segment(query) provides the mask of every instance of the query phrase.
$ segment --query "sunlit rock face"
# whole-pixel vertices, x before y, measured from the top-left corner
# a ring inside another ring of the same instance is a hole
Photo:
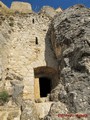
[[[44,14],[49,17],[53,18],[56,14],[56,13],[55,9],[49,6],[43,6],[43,7],[39,13],[42,14]]]
[[[58,89],[58,87],[54,90],[54,94],[52,91],[51,97],[54,101],[55,100],[57,99],[53,97],[56,95],[57,95],[59,100],[67,104],[69,112],[75,112],[73,113],[80,112],[89,113],[90,111],[90,9],[87,8],[82,5],[76,5],[72,7],[67,9],[62,13],[59,13],[61,14],[55,16],[54,19],[51,24],[51,28],[50,32],[51,36],[51,40],[53,47],[55,53],[59,64],[59,68],[60,82],[64,87],[64,90],[58,92],[58,90],[60,90],[60,86]]]

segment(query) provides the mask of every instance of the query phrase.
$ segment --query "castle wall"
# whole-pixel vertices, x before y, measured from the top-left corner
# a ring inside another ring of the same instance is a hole
[[[32,10],[32,8],[30,4],[28,3],[23,2],[19,2],[15,1],[16,2],[12,2],[11,7],[10,9],[16,12],[26,13],[30,13]]]
[[[34,99],[34,68],[36,68],[42,66],[48,66],[53,68],[57,70],[57,64],[56,59],[52,50],[51,45],[47,36],[48,27],[49,27],[50,20],[48,17],[39,15],[33,13],[31,14],[25,14],[21,15],[19,14],[8,16],[2,24],[3,28],[3,34],[7,35],[6,47],[8,51],[7,52],[7,58],[5,58],[6,62],[4,63],[6,64],[4,69],[3,73],[5,73],[4,78],[5,76],[5,85],[6,89],[10,92],[12,91],[11,80],[18,81],[22,81],[24,87],[23,92],[23,98],[26,99]],[[6,52],[4,55],[6,56]],[[6,27],[7,25],[7,29]]]
[[[43,80],[49,80],[50,86],[52,83],[52,88],[50,88],[50,91],[54,88],[57,82],[57,71],[58,67],[55,55],[54,54],[50,40],[50,34],[48,34],[48,31],[50,23],[52,18],[56,13],[56,12],[53,8],[49,7],[44,7],[39,13],[35,13],[33,12],[30,4],[21,2],[13,2],[10,9],[5,6],[0,1],[0,92],[4,95],[5,90],[9,95],[7,102],[4,101],[0,99],[0,118],[3,120],[9,119],[11,120],[15,119],[19,120],[36,119],[36,120],[44,118],[44,116],[46,116],[49,111],[50,107],[52,103],[48,102],[49,100],[49,95],[45,98],[40,98],[41,96],[41,90],[40,77],[46,77],[48,78]],[[47,88],[48,84],[46,84],[44,88],[45,91],[49,90]],[[44,102],[40,104],[37,103],[40,102]],[[46,92],[47,95],[50,92]],[[47,103],[43,103],[46,102],[47,100]],[[38,107],[39,109],[36,108]]]

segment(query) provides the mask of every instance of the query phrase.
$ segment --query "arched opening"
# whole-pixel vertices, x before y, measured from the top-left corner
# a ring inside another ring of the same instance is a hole
[[[34,69],[35,80],[34,83],[34,91],[35,99],[45,97],[49,96],[47,95],[50,94],[51,90],[57,85],[58,75],[56,70],[50,67],[42,66],[43,67],[38,67]]]

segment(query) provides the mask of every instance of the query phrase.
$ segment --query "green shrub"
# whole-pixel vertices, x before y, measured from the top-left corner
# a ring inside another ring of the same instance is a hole
[[[0,101],[5,102],[7,102],[9,97],[8,92],[4,90],[5,91],[0,92]]]

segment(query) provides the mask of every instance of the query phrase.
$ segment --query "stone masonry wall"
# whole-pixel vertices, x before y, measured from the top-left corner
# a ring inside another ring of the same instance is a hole
[[[24,2],[20,2],[14,1],[16,2],[12,2],[11,6],[11,10],[15,11],[15,12],[28,13],[32,12],[32,8],[30,4]]]
[[[35,79],[37,78],[35,75],[35,69],[42,68],[48,68],[46,69],[48,77],[52,70],[53,75],[52,77],[52,73],[51,76],[53,80],[52,84],[56,85],[58,81],[57,80],[59,79],[54,79],[54,75],[57,73],[58,67],[57,61],[51,45],[50,38],[50,34],[48,34],[48,32],[49,26],[53,16],[57,13],[53,8],[49,7],[45,7],[38,13],[34,13],[32,10],[31,5],[27,4],[28,3],[14,2],[12,5],[10,9],[4,6],[3,5],[1,1],[0,4],[0,92],[4,90],[5,90],[9,93],[9,97],[7,101],[8,102],[2,103],[0,101],[0,119],[5,120],[39,120],[43,118],[46,116],[49,110],[52,103],[48,102],[48,106],[47,103],[43,103],[37,104],[35,98]],[[48,72],[47,69],[51,69]],[[39,109],[36,109],[38,105]],[[45,102],[46,98],[45,100],[43,99],[44,102]],[[55,73],[53,72],[56,71]]]
[[[25,99],[29,99],[34,98],[34,68],[42,66],[48,66],[53,68],[57,70],[57,64],[56,59],[52,50],[50,46],[51,46],[46,36],[47,31],[49,26],[50,20],[49,18],[44,15],[43,17],[40,15],[33,13],[29,14],[14,14],[6,16],[1,16],[1,18],[5,19],[2,23],[0,27],[1,29],[1,40],[4,39],[5,39],[5,44],[1,45],[2,48],[1,49],[3,58],[3,70],[2,74],[4,74],[3,77],[4,75],[5,86],[8,91],[12,91],[11,80],[13,80],[18,81],[16,80],[22,81],[21,83],[23,84],[24,88],[23,92],[23,96]]]

